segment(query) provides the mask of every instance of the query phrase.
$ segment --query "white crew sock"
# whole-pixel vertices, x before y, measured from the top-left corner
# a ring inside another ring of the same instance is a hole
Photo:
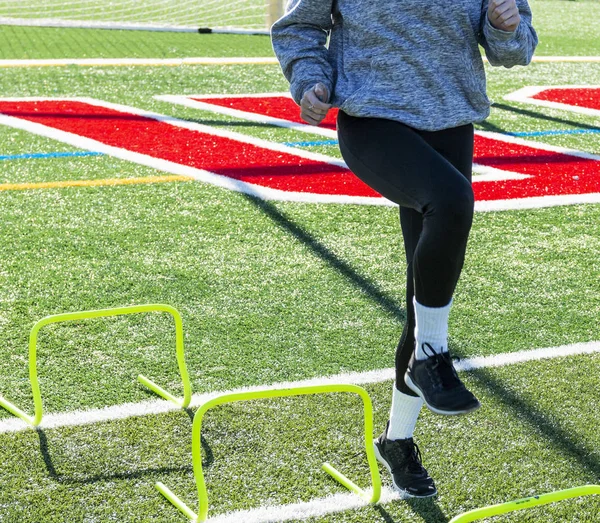
[[[420,397],[407,395],[399,391],[394,384],[393,389],[392,403],[390,413],[390,418],[386,438],[391,440],[406,439],[412,437],[421,408],[424,402]]]
[[[428,353],[423,350],[422,344],[425,343],[429,344],[435,353],[447,352],[448,322],[452,299],[448,305],[441,307],[427,307],[420,304],[413,297],[413,302],[415,310],[416,325],[414,330],[416,343],[415,352],[415,356],[417,360],[423,360],[432,355],[427,346]]]

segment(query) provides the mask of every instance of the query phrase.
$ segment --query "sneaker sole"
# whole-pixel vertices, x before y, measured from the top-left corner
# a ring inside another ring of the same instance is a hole
[[[374,450],[377,461],[385,467],[388,471],[392,479],[392,483],[394,490],[400,494],[402,499],[423,498],[428,498],[433,497],[437,495],[437,490],[430,494],[424,495],[418,495],[411,493],[404,489],[396,485],[393,476],[391,469],[386,461],[380,453],[379,448],[377,444],[377,438],[373,442]]]
[[[442,410],[431,405],[427,401],[422,392],[418,387],[411,379],[407,371],[404,377],[404,380],[407,386],[421,398],[424,402],[428,409],[437,414],[449,416],[462,415],[470,413],[480,408],[481,404],[479,402],[471,407],[463,409],[455,410]]]

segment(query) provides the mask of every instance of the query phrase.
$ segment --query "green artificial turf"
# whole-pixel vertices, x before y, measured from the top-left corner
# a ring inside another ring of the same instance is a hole
[[[3,207],[7,217],[2,224],[2,287],[8,290],[2,302],[3,336],[1,373],[21,401],[28,397],[25,360],[28,329],[46,314],[165,301],[183,313],[189,362],[195,390],[211,390],[392,366],[392,351],[403,321],[402,285],[403,261],[394,209],[267,203],[195,183],[131,187],[59,189],[3,193]],[[477,214],[465,270],[457,291],[450,334],[456,351],[463,356],[497,353],[594,339],[600,303],[596,294],[599,209],[591,205],[513,212]],[[145,397],[133,379],[140,371],[175,386],[177,382],[172,325],[168,321],[138,317],[51,327],[40,339],[40,370],[50,411],[108,405]]]
[[[600,467],[593,395],[597,376],[579,371],[599,364],[598,355],[536,362],[464,373],[465,380],[480,398],[484,407],[468,417],[441,417],[424,410],[415,436],[427,467],[438,485],[437,500],[393,502],[313,519],[320,522],[414,522],[441,523],[466,510],[528,496],[595,482]],[[0,501],[6,521],[103,521],[185,521],[154,489],[154,481],[162,481],[195,510],[197,497],[191,466],[190,440],[191,420],[185,411],[84,426],[0,435],[5,454],[4,469],[12,472],[0,478]],[[290,504],[345,491],[319,468],[325,459],[366,488],[370,482],[363,445],[361,401],[351,395],[333,395],[256,401],[215,408],[206,414],[203,426],[203,463],[209,500],[209,515],[270,505]],[[597,498],[582,498],[524,512],[498,521],[592,522],[599,507]],[[366,386],[375,406],[375,431],[380,431],[386,421],[391,381]],[[382,468],[383,484],[389,487],[390,479]]]
[[[598,33],[596,25],[590,21],[598,19],[600,15],[600,3],[596,0],[532,0],[530,3],[533,14],[533,20],[539,36],[539,45],[536,53],[541,56],[597,56],[600,51],[598,44]]]
[[[79,187],[0,191],[0,393],[31,411],[27,363],[28,332],[35,322],[48,314],[156,302],[179,308],[184,322],[186,355],[194,393],[392,367],[394,348],[404,320],[404,258],[396,209],[386,207],[267,202],[194,181],[115,187]],[[462,511],[529,495],[598,481],[599,463],[596,421],[597,354],[469,372],[463,376],[484,403],[480,412],[466,418],[443,418],[424,412],[415,435],[440,492],[437,501],[396,502],[314,518],[309,523],[445,522]],[[464,272],[456,293],[450,324],[451,350],[461,358],[598,340],[600,206],[592,204],[476,214]],[[196,502],[190,454],[191,412],[174,412],[89,425],[0,434],[0,523],[118,521],[185,521],[153,488],[161,480],[194,507]],[[360,404],[355,397],[340,396],[275,400],[217,408],[206,417],[204,443],[211,514],[303,501],[344,490],[319,469],[326,459],[364,486],[369,482],[360,437]],[[48,414],[116,405],[156,398],[135,381],[141,372],[172,391],[181,390],[174,355],[174,328],[167,314],[145,314],[48,326],[40,334],[39,370],[44,406]],[[0,83],[2,96],[87,96],[198,122],[279,143],[305,141],[308,135],[169,104],[152,97],[163,94],[282,92],[288,87],[277,65],[3,68]],[[0,27],[0,58],[272,56],[268,37],[21,28]],[[507,133],[584,130],[591,132],[533,137],[529,140],[600,154],[598,118],[506,101],[503,96],[526,85],[600,84],[600,63],[535,63],[526,68],[486,68],[493,112],[478,129]],[[0,184],[161,176],[163,172],[106,156],[0,160]],[[597,55],[600,43],[592,22],[599,2],[532,1],[540,42],[539,55]],[[599,500],[581,499],[529,511],[494,521],[595,522]],[[79,151],[60,142],[3,126],[0,130],[0,156]],[[375,431],[382,430],[388,413],[391,382],[367,385],[375,406]],[[337,146],[306,147],[339,158]],[[11,417],[0,410],[0,423]]]

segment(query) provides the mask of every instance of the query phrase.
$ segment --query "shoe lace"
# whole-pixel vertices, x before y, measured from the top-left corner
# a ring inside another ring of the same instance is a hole
[[[430,344],[425,342],[421,346],[424,353],[430,358],[431,364],[427,369],[430,378],[432,382],[443,389],[455,388],[458,376],[452,362],[449,352],[445,351],[438,354]]]
[[[423,471],[422,460],[420,450],[416,443],[410,438],[407,443],[403,445],[397,444],[392,444],[387,447],[386,452],[393,462],[401,465],[411,472],[416,473],[420,473]]]
[[[423,470],[422,461],[420,450],[416,443],[413,442],[413,447],[409,457],[408,464],[408,469],[412,472],[418,473]]]

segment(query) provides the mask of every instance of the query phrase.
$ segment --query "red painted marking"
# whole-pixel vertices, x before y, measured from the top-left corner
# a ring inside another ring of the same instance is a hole
[[[600,110],[600,88],[595,87],[593,88],[550,88],[546,89],[531,97],[534,99],[559,103],[596,110]]]
[[[531,175],[530,179],[474,183],[474,192],[478,200],[492,200],[553,195],[591,193],[600,192],[600,162],[561,153],[547,151],[536,148],[475,135],[474,162],[481,165],[493,167],[497,169]],[[299,108],[292,99],[283,96],[261,97],[238,97],[231,96],[222,98],[206,98],[198,97],[193,99],[238,110],[304,124],[299,116]],[[589,89],[586,96],[599,89]],[[558,88],[551,91],[564,91]],[[574,176],[580,177],[575,181]]]
[[[276,118],[296,123],[307,124],[300,117],[300,108],[291,98],[283,96],[271,96],[269,97],[225,97],[221,98],[205,97],[190,97],[190,99],[206,103],[268,117]],[[338,110],[332,108],[318,127],[335,130]]]
[[[348,169],[323,162],[302,158],[294,154],[275,151],[233,139],[182,128],[147,117],[72,100],[46,101],[23,101],[13,102],[0,100],[0,113],[40,124],[95,140],[105,144],[215,173],[246,182],[276,189],[320,194],[360,196],[380,196],[376,192],[353,175]]]
[[[227,138],[179,127],[144,116],[72,100],[36,101],[0,101],[0,112],[5,114],[92,139],[111,146],[215,173],[258,185],[286,191],[322,194],[378,197],[375,192],[355,177],[349,170],[318,161],[302,158],[292,153],[278,152],[231,138]],[[573,155],[542,150],[532,145],[522,145],[477,135],[475,146],[475,163],[519,173],[531,175],[529,179],[474,183],[477,200],[492,200],[553,195],[600,193],[600,161],[581,158]]]

